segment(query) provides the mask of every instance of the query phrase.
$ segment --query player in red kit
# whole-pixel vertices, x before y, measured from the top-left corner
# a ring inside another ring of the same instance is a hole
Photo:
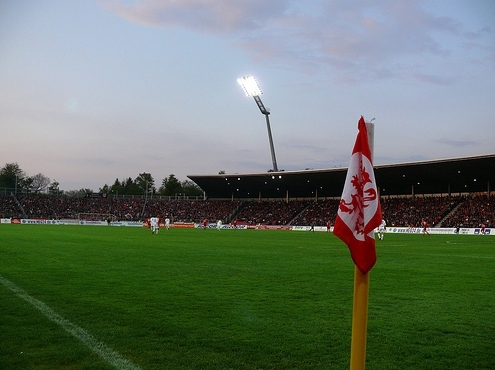
[[[427,230],[427,223],[426,219],[423,218],[422,221],[422,225],[423,229],[422,234],[423,232],[423,236],[426,235],[430,235],[428,231]]]

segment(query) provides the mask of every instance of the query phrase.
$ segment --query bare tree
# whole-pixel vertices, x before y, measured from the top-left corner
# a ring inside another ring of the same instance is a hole
[[[41,173],[39,173],[31,177],[32,183],[31,181],[30,188],[34,193],[41,193],[45,191],[47,191],[46,190],[50,184],[50,178],[49,178]]]

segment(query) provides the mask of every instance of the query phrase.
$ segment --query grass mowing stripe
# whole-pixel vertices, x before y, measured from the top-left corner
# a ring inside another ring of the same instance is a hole
[[[414,253],[408,252],[410,253],[404,253],[401,255],[405,255],[414,256],[412,255],[421,256],[441,257],[450,258],[454,258],[452,257],[459,258],[480,259],[495,259],[495,256],[490,256],[470,255],[449,254],[447,253]]]
[[[97,339],[82,328],[62,317],[41,301],[31,296],[25,291],[7,279],[0,275],[0,282],[19,297],[32,305],[36,308],[45,316],[52,321],[59,325],[69,333],[79,340],[96,353],[103,359],[120,370],[140,370],[140,368],[121,356],[120,354],[110,348],[105,344]]]

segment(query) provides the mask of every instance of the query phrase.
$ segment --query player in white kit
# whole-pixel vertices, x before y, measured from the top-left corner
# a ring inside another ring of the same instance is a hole
[[[152,234],[158,234],[159,232],[159,218],[157,217],[151,217],[150,220],[151,226],[151,230]]]
[[[383,240],[384,235],[386,228],[386,222],[383,218],[382,221],[378,228],[378,232],[377,232],[379,240]]]

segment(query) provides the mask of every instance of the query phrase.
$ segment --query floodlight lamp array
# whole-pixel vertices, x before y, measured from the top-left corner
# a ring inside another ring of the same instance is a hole
[[[262,92],[256,80],[253,76],[243,76],[245,77],[238,78],[237,81],[241,86],[248,97],[253,97],[258,96],[262,94]]]

